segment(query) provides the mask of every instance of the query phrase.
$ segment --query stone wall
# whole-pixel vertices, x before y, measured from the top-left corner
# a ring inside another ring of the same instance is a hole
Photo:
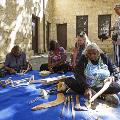
[[[91,41],[95,41],[101,48],[107,52],[111,52],[112,48],[111,39],[107,40],[102,43],[98,38],[98,15],[109,14],[111,14],[112,18],[112,25],[117,17],[113,9],[114,5],[120,1],[118,0],[44,0],[45,2],[45,19],[46,17],[45,26],[47,23],[47,21],[51,23],[50,34],[50,39],[57,39],[56,32],[56,24],[67,23],[67,50],[71,49],[74,45],[74,39],[76,35],[76,16],[83,15],[88,15],[88,35]],[[38,37],[39,43],[38,41],[39,52],[43,52],[43,0],[0,0],[0,61],[4,59],[6,54],[10,51],[13,46],[17,44],[21,46],[22,49],[26,52],[28,56],[31,56],[33,53],[31,46],[32,46],[32,13],[40,18],[39,25],[39,30]],[[46,34],[46,29],[45,32]]]
[[[54,8],[53,10],[53,4],[54,0],[44,0],[45,8],[45,12],[44,10],[45,16],[45,48],[47,46],[46,43],[46,28],[47,22],[52,23],[53,23],[53,12]],[[40,35],[39,44],[40,42],[39,47],[39,53],[44,52],[43,42],[44,44],[43,40],[44,42],[43,37],[43,2],[41,2],[41,12],[39,16],[40,18],[40,27],[39,31],[40,29],[39,33],[40,31]],[[52,36],[52,27],[51,25],[50,32],[50,40]]]
[[[40,0],[0,0],[0,60],[4,60],[6,54],[10,51],[13,46],[17,44],[18,45],[26,52],[28,56],[32,55],[32,53],[33,53],[31,48],[32,32],[31,27],[32,29],[32,14],[38,15],[36,14],[40,12]]]
[[[107,52],[111,52],[112,48],[112,46],[111,39],[107,40],[108,41],[101,42],[98,38],[98,15],[109,14],[111,14],[111,24],[113,25],[114,22],[117,16],[116,15],[113,9],[115,4],[120,2],[119,0],[54,0],[54,9],[55,9],[53,13],[53,20],[52,25],[53,23],[52,34],[52,38],[54,39],[58,38],[56,36],[56,24],[67,23],[67,48],[69,49],[73,47],[75,41],[74,40],[74,39],[76,35],[76,16],[83,15],[88,15],[88,35],[90,40],[96,42],[103,50]]]

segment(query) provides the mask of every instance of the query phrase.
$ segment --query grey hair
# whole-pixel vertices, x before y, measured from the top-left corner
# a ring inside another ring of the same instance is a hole
[[[104,52],[98,47],[99,46],[95,43],[90,43],[92,44],[87,45],[85,49],[82,54],[84,54],[86,56],[88,50],[95,50],[99,52],[100,54]]]

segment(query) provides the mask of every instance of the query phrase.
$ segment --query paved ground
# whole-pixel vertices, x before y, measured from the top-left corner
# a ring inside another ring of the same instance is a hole
[[[49,62],[48,61],[48,55],[46,54],[43,54],[39,55],[33,56],[31,60],[30,59],[30,63],[32,64],[34,70],[39,70],[41,64]],[[67,53],[67,60],[70,61],[70,53]],[[114,55],[109,55],[111,59],[112,58],[114,58],[112,56]]]
[[[48,61],[48,55],[46,54],[40,54],[42,55],[33,56],[31,60],[30,61],[31,65],[32,64],[34,70],[39,70],[41,64],[49,62]],[[70,61],[70,53],[67,53],[67,60]]]
[[[47,58],[49,57],[45,56],[46,57],[42,56],[35,56],[30,60],[30,64],[31,63],[34,70],[39,70],[41,64],[46,63],[47,63]]]

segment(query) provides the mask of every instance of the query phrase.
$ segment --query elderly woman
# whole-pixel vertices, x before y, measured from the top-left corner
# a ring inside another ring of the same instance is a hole
[[[112,37],[114,48],[114,58],[116,66],[119,68],[119,72],[120,70],[120,4],[117,4],[114,9],[117,15],[119,16],[115,23],[111,29],[113,32]]]
[[[23,52],[22,51],[20,47],[16,45],[16,46],[13,47],[10,53],[9,52],[6,56],[5,65],[4,63],[5,69],[6,71],[11,74],[19,72],[26,72],[32,69],[31,65],[26,61],[26,54]]]
[[[67,57],[65,49],[62,47],[60,47],[57,41],[51,40],[50,43],[50,45],[48,57],[48,64],[42,64],[40,68],[40,71],[44,70],[48,70],[52,72],[56,72],[54,73],[59,72],[67,72],[69,68],[69,65],[66,59],[67,59]]]
[[[117,73],[116,69],[115,67],[104,53],[98,48],[96,44],[92,43],[92,44],[87,46],[85,50],[81,56],[77,65],[76,64],[75,73],[75,80],[74,78],[70,78],[65,81],[65,84],[69,87],[74,91],[81,94],[84,94],[86,97],[91,98],[93,94],[92,92],[93,90],[97,92],[102,88],[103,84],[105,79],[109,77],[110,80],[111,78],[113,82],[112,83],[109,87],[103,94],[104,94],[106,99],[109,98],[109,100],[106,100],[112,102],[113,104],[117,104],[119,103],[119,99],[118,99],[117,95],[114,95],[119,92],[120,92],[120,87],[115,81],[115,76]],[[112,100],[114,101],[111,101]]]

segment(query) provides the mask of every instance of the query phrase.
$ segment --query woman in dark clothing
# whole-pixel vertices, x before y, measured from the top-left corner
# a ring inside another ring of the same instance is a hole
[[[104,93],[104,94],[107,99],[109,95],[109,97],[110,98],[117,98],[115,99],[114,99],[113,103],[117,104],[119,103],[118,98],[115,94],[119,92],[120,92],[120,85],[115,82],[117,78],[117,72],[116,68],[111,62],[108,58],[97,46],[97,45],[92,43],[91,45],[87,46],[85,50],[79,60],[78,64],[76,65],[75,72],[75,80],[74,78],[70,78],[65,81],[65,84],[69,87],[74,91],[78,93],[83,94],[87,97],[90,98],[92,97],[92,89],[97,92],[101,89],[104,83],[104,81],[107,77],[107,79],[112,79],[113,82],[112,83],[109,87]],[[112,94],[110,95],[108,94]]]
[[[11,74],[20,72],[24,72],[23,73],[28,71],[32,69],[32,66],[27,62],[26,58],[26,54],[23,52],[22,51],[20,47],[16,45],[16,46],[13,47],[11,51],[11,52],[6,55],[6,59],[5,62],[4,67],[7,72]]]
[[[48,57],[48,64],[42,64],[40,68],[40,71],[44,70],[48,70],[52,72],[67,72],[69,68],[69,65],[66,60],[67,58],[66,52],[64,48],[59,46],[58,42],[53,40],[51,42],[50,40],[50,45]]]

